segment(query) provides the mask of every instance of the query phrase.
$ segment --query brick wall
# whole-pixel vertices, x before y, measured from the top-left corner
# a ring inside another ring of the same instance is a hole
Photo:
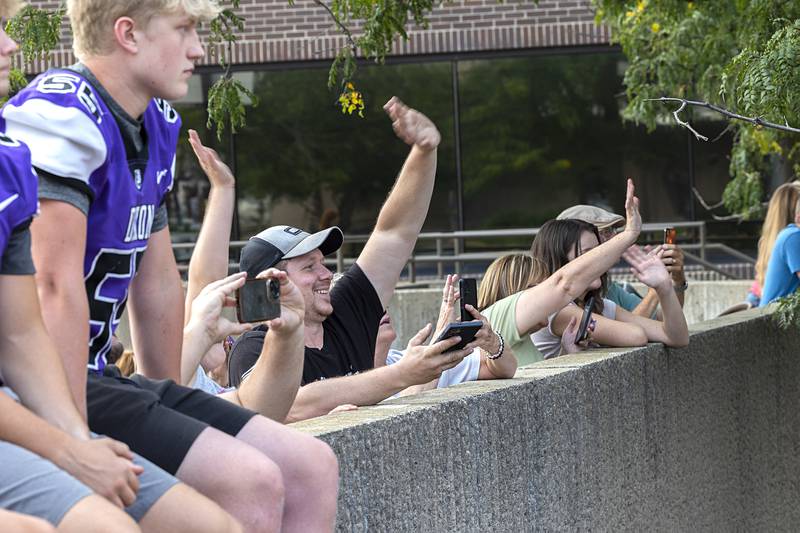
[[[609,39],[608,28],[594,25],[594,14],[588,0],[543,0],[538,3],[522,0],[511,0],[501,3],[494,0],[458,0],[435,8],[428,29],[413,27],[409,32],[409,40],[396,42],[392,50],[394,55],[409,55],[605,44]],[[245,16],[245,32],[237,43],[233,55],[233,63],[238,64],[329,59],[344,40],[334,29],[326,11],[311,0],[297,0],[291,7],[287,0],[241,0],[240,12]],[[68,25],[65,20],[63,45],[52,55],[52,65],[66,65],[74,61],[71,51]],[[59,1],[33,1],[33,5],[55,9]],[[209,53],[203,63],[212,64],[217,60]],[[35,70],[40,70],[43,65],[36,65]]]

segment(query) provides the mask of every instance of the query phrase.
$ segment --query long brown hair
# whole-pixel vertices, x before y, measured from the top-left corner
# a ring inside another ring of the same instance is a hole
[[[755,279],[759,284],[763,285],[768,264],[775,241],[779,232],[794,221],[798,201],[800,197],[800,182],[795,181],[779,186],[774,192],[770,200],[758,244],[758,256],[755,268]]]
[[[531,251],[532,256],[542,261],[549,276],[565,265],[570,261],[568,255],[571,250],[577,258],[582,252],[580,245],[581,235],[585,232],[589,232],[596,236],[598,243],[602,242],[597,229],[594,225],[578,219],[565,219],[563,220],[551,220],[545,223],[539,230],[532,244]],[[601,277],[601,288],[587,292],[583,297],[577,298],[574,302],[582,307],[589,295],[594,296],[594,307],[593,312],[602,313],[603,307],[603,298],[606,293],[608,282],[608,274],[604,273]]]
[[[516,253],[502,256],[498,258],[489,265],[480,284],[478,295],[478,309],[483,310],[501,299],[521,291],[547,278],[546,270],[542,262],[526,254]]]

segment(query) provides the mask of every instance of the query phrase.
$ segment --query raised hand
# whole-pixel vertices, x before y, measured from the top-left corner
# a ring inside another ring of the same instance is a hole
[[[274,331],[278,334],[295,332],[303,324],[305,309],[304,300],[300,291],[289,278],[286,272],[274,268],[270,268],[256,275],[256,279],[266,279],[271,278],[279,282],[280,286],[280,294],[281,316],[266,322],[269,329]]]
[[[441,135],[431,120],[421,113],[408,107],[397,97],[393,97],[384,105],[384,109],[392,121],[393,128],[397,136],[407,144],[416,146],[422,150],[429,151],[436,149],[441,140]]]
[[[235,178],[230,169],[221,159],[218,154],[214,149],[204,146],[195,130],[189,129],[189,142],[193,150],[202,169],[207,176],[212,186],[220,188],[233,188],[235,185]]]
[[[663,263],[662,258],[664,251],[662,246],[658,246],[648,253],[645,253],[639,246],[633,245],[626,250],[623,254],[623,258],[631,265],[631,271],[636,277],[641,282],[649,287],[656,288],[668,286],[671,287],[670,275]]]
[[[236,336],[252,328],[252,324],[242,324],[228,320],[222,313],[224,307],[231,307],[237,305],[234,296],[235,291],[245,284],[246,273],[238,273],[211,283],[204,288],[192,302],[190,324],[187,324],[186,330],[202,331],[208,345],[220,342],[228,335]]]
[[[459,277],[457,274],[447,275],[443,289],[440,310],[434,334],[434,339],[450,323],[456,321],[455,303],[459,300],[460,295],[456,289]]]
[[[671,244],[663,244],[664,252],[661,258],[675,283],[683,283],[685,280],[684,265],[684,255],[681,249],[677,245]]]
[[[624,231],[634,233],[637,237],[641,231],[642,223],[641,216],[639,210],[639,199],[635,195],[635,190],[633,180],[628,177],[625,203],[626,217],[626,225]]]
[[[494,331],[488,319],[470,304],[467,304],[465,307],[475,320],[481,320],[482,326],[475,336],[473,341],[466,346],[467,348],[474,347],[480,348],[490,354],[495,354],[499,352],[500,348],[500,340],[498,336]]]
[[[579,326],[577,317],[572,316],[569,323],[562,333],[561,340],[561,355],[576,353],[585,350],[588,344],[588,340],[578,344],[575,343],[575,338],[578,332]]]

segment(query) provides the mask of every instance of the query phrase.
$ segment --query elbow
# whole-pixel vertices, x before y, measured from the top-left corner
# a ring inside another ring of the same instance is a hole
[[[667,340],[669,341],[664,344],[668,346],[675,348],[683,348],[688,346],[690,341],[688,331],[689,330],[681,332],[679,335],[674,335]]]
[[[551,277],[553,283],[556,291],[559,293],[559,297],[565,304],[574,300],[580,296],[584,291],[586,287],[580,287],[573,276],[564,273],[562,268],[554,273]]]
[[[514,377],[517,369],[516,363],[513,367],[509,366],[510,367],[505,367],[492,371],[496,379],[510,379]]]
[[[629,346],[645,346],[649,341],[648,335],[642,327],[636,326],[637,327],[632,327],[629,336]]]

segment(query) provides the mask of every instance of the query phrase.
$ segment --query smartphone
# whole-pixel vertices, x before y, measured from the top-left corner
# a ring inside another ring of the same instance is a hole
[[[582,318],[575,339],[575,345],[587,339],[588,337],[588,328],[591,318],[594,301],[594,296],[590,296],[588,300],[586,301]]]
[[[668,227],[664,229],[664,244],[676,244],[676,229],[673,227]]]
[[[280,289],[279,282],[273,279],[248,279],[242,287],[237,290],[237,318],[240,323],[249,323],[260,322],[280,317]]]
[[[478,320],[463,322],[456,322],[448,324],[444,330],[434,342],[436,343],[454,336],[461,336],[461,341],[444,352],[445,353],[461,349],[474,339],[475,336],[484,324]]]
[[[474,319],[471,313],[464,307],[468,304],[477,309],[477,281],[473,278],[461,278],[458,282],[458,288],[460,296],[460,320],[463,322],[473,321]]]

